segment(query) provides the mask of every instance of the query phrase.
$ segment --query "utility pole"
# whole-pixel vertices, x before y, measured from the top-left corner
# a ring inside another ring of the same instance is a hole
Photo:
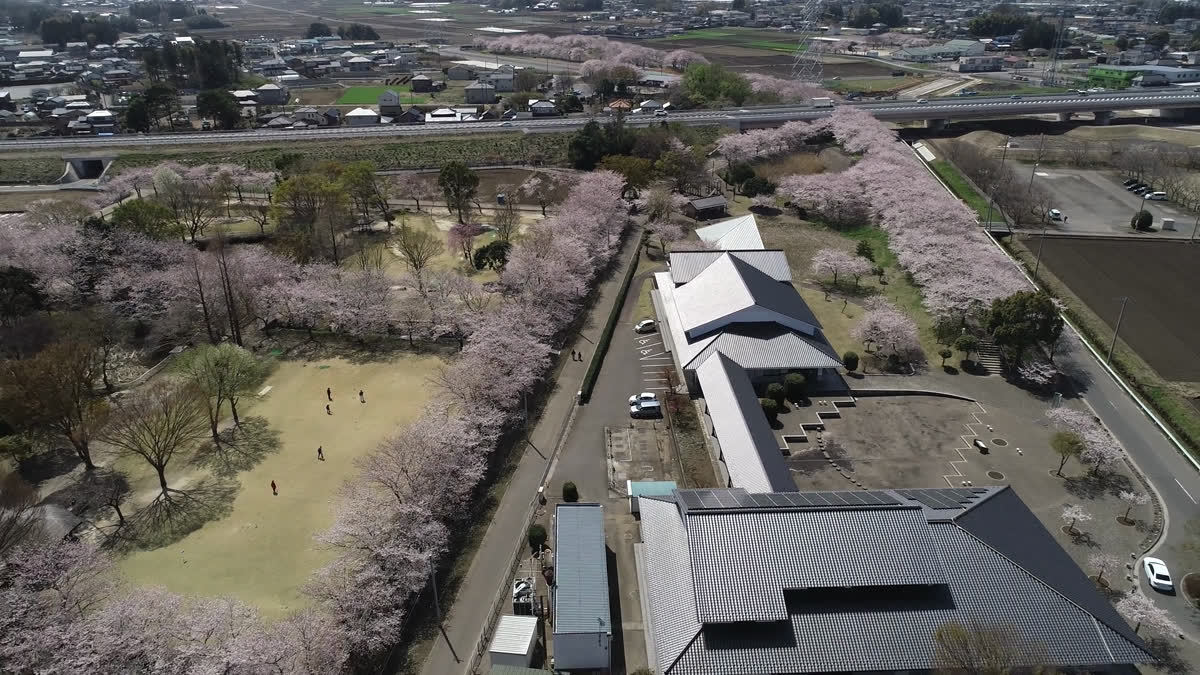
[[[1044,218],[1044,223],[1038,250],[1034,273],[1033,274],[1035,279],[1037,279],[1038,271],[1040,268],[1040,261],[1044,247],[1048,225]]]
[[[1114,334],[1108,352],[1106,360],[1106,364],[1111,362],[1111,358],[1113,353],[1125,311],[1128,300],[1128,295],[1122,299],[1122,303],[1117,323],[1114,330]]]
[[[992,215],[994,202],[993,196],[994,190],[994,185],[991,190],[988,191],[988,207],[987,214],[985,218],[984,226],[990,231],[990,223]],[[1002,166],[1004,163],[1004,159],[1008,146],[1010,137],[1006,135],[1002,152]]]
[[[1198,214],[1194,228],[1191,237],[1189,238],[1189,242],[1194,242],[1196,238],[1197,234],[1197,230],[1200,229],[1200,214]]]
[[[1045,134],[1040,134],[1040,139],[1037,154],[1035,158],[1035,162],[1031,171],[1031,175],[1028,187],[1027,188],[1027,198],[1029,197],[1037,170],[1039,168],[1044,146]]]

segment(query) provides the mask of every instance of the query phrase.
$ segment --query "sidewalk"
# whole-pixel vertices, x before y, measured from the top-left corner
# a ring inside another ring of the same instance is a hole
[[[541,482],[565,433],[585,371],[613,304],[617,301],[620,284],[629,264],[637,264],[634,256],[641,231],[635,226],[619,254],[620,264],[601,285],[598,296],[574,342],[564,346],[556,383],[541,417],[530,433],[530,440],[504,494],[456,596],[456,601],[446,614],[443,625],[445,636],[437,638],[421,669],[422,675],[444,675],[469,672],[478,648],[486,650],[487,644],[481,645],[482,634],[491,617],[494,603],[501,586],[508,584],[516,544],[525,539],[528,519]],[[568,355],[572,349],[579,349],[585,356],[585,362],[570,362]]]

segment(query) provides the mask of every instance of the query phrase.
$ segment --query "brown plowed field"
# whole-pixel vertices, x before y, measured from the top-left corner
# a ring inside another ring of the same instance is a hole
[[[1167,381],[1200,382],[1200,294],[1200,248],[1180,241],[1140,241],[1064,238],[1049,238],[1046,242],[1041,261],[1111,327],[1117,322],[1122,297],[1130,297],[1120,331],[1121,338]],[[1036,252],[1038,244],[1035,238],[1028,238],[1025,244]]]

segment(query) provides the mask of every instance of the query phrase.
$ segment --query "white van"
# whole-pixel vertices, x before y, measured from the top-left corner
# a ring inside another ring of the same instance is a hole
[[[1150,200],[1161,201],[1165,201],[1168,199],[1166,193],[1162,191],[1156,191],[1150,193],[1145,196],[1145,199]]]
[[[647,401],[640,401],[630,406],[630,416],[636,418],[657,418],[662,416],[661,402],[657,400],[649,400]]]

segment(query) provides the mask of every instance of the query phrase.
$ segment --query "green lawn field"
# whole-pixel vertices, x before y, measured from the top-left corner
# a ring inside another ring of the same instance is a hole
[[[349,87],[336,103],[340,105],[372,105],[377,103],[380,95],[387,90],[391,90],[401,95],[401,103],[422,103],[428,101],[428,96],[421,94],[413,94],[409,85],[399,86],[357,86]]]

